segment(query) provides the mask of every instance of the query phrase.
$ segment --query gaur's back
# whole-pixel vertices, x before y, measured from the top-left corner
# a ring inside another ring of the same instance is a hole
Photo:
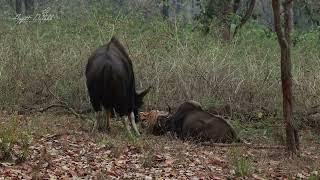
[[[185,137],[193,137],[193,139],[197,140],[206,141],[219,142],[223,143],[228,142],[232,142],[235,138],[236,140],[236,135],[233,129],[230,124],[223,119],[219,117],[215,116],[204,111],[194,110],[196,111],[191,111],[186,114],[185,117],[182,129],[182,136]]]

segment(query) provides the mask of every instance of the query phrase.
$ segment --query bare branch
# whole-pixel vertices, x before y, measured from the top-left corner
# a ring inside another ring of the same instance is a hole
[[[235,36],[240,28],[247,22],[252,15],[253,11],[255,6],[256,0],[251,0],[249,6],[249,7],[246,12],[245,14],[240,21],[240,23],[236,26],[233,37],[235,37]]]
[[[49,106],[49,108],[60,106],[58,107],[61,107],[65,109],[70,113],[77,117],[78,118],[82,120],[87,121],[88,119],[92,121],[93,120],[88,117],[83,115],[82,115],[75,111],[72,107],[68,105],[68,103],[62,100],[56,95],[52,92],[48,86],[45,81],[43,82],[48,92],[57,100],[59,104],[57,105],[52,106],[54,105],[50,106],[52,107]]]

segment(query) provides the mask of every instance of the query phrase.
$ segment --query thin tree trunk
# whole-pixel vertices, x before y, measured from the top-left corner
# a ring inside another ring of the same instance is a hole
[[[286,0],[283,5],[284,6],[284,10],[285,26],[285,35],[287,40],[289,44],[290,47],[291,45],[291,41],[290,37],[291,33],[293,30],[293,0]]]
[[[182,5],[182,0],[175,0],[177,1],[176,4],[177,2],[176,7],[176,14],[179,14],[182,8],[181,9]]]
[[[286,0],[284,4],[284,8],[285,28],[285,33],[286,39],[288,43],[289,48],[288,57],[290,65],[291,65],[291,51],[290,47],[292,46],[291,35],[291,34],[293,30],[294,23],[293,22],[293,0]],[[297,150],[300,150],[300,146],[298,133],[297,128],[293,126],[293,133],[295,144]],[[291,72],[291,68],[290,66],[290,70]]]
[[[199,8],[201,12],[203,9],[203,8],[200,0],[195,0],[195,6]]]
[[[231,1],[226,1],[228,2],[225,2],[222,13],[222,35],[223,39],[228,41],[229,40],[231,39],[231,25],[229,21],[229,17],[232,13],[233,8],[231,4],[232,4]]]
[[[173,4],[172,4],[175,10],[174,12],[174,16],[176,17],[180,14],[181,10],[181,4],[182,4],[181,0],[173,0]]]
[[[163,3],[162,6],[162,15],[164,19],[168,19],[169,15],[169,0],[163,0],[162,3]]]
[[[286,130],[286,136],[287,150],[293,154],[298,154],[299,148],[299,143],[297,130],[293,125],[292,119],[293,105],[292,84],[292,80],[291,67],[292,67],[291,60],[290,44],[291,45],[290,35],[292,28],[292,23],[290,23],[290,16],[292,17],[292,14],[290,15],[292,9],[292,3],[290,6],[290,0],[286,0],[284,5],[285,13],[285,31],[283,31],[281,25],[280,8],[280,4],[279,0],[272,0],[272,5],[274,16],[274,20],[275,30],[277,34],[278,40],[281,50],[281,78],[282,82],[283,104],[283,109],[284,119]]]
[[[16,2],[16,8],[15,6],[16,12],[16,14],[22,14],[22,0],[18,0],[14,1]]]
[[[25,9],[26,15],[32,15],[34,11],[34,0],[25,0]]]

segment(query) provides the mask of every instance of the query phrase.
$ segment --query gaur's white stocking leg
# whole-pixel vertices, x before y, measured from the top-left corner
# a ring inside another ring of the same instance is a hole
[[[128,117],[126,116],[122,116],[122,122],[123,122],[126,129],[130,136],[132,136],[132,134],[130,130],[130,125],[129,124]]]
[[[116,112],[114,108],[112,108],[113,114],[114,114],[114,118],[117,120],[119,120],[119,117],[118,117]]]
[[[133,112],[131,112],[130,115],[131,124],[136,134],[136,135],[140,136],[140,134],[137,127],[135,120],[135,117]]]

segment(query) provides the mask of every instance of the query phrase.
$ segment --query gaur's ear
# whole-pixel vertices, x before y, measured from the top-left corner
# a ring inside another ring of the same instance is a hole
[[[137,91],[137,95],[140,97],[144,97],[150,90],[152,87],[153,86],[149,86],[148,88],[142,91]]]

